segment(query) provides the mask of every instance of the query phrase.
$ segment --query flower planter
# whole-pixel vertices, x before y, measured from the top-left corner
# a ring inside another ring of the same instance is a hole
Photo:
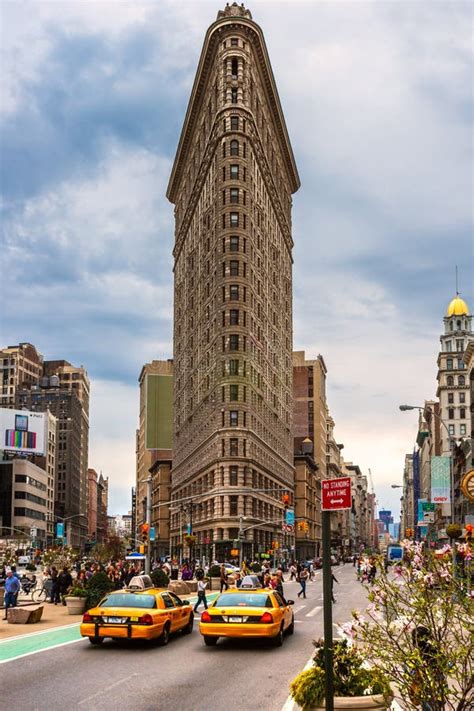
[[[65,598],[68,614],[71,615],[81,615],[84,613],[86,605],[86,597],[75,597],[69,596]]]
[[[220,578],[218,578],[212,577],[214,578],[210,578],[210,587],[209,589],[213,591],[219,591],[220,589]]]
[[[385,702],[383,695],[373,695],[369,696],[347,697],[334,697],[334,709],[356,709],[360,711],[368,711],[371,709],[390,709],[392,698]],[[325,704],[323,705],[314,707],[314,710],[322,709],[326,708]]]

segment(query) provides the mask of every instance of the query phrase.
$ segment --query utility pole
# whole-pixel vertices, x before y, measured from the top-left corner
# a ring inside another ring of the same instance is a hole
[[[243,542],[244,538],[243,523],[243,517],[244,516],[240,515],[239,520],[239,531],[238,535],[239,539],[239,566],[240,570],[242,569],[243,557]]]
[[[152,500],[152,479],[150,475],[145,481],[147,486],[146,505],[146,522],[148,525],[148,537],[145,556],[145,574],[150,575],[150,553],[151,543],[149,539],[151,526]]]

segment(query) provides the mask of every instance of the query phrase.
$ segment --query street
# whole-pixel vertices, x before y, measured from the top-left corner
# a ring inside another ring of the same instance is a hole
[[[296,623],[295,635],[286,637],[282,648],[274,648],[265,642],[227,640],[221,639],[215,648],[205,647],[197,628],[198,614],[192,636],[173,636],[167,647],[137,643],[131,644],[106,641],[102,647],[92,647],[86,639],[6,662],[0,666],[0,678],[5,706],[14,703],[15,708],[31,710],[81,708],[106,710],[131,709],[135,711],[153,709],[168,711],[185,708],[211,711],[259,709],[263,711],[280,711],[287,701],[290,680],[305,666],[312,653],[312,640],[323,634],[322,571],[317,571],[315,581],[308,584],[306,601],[297,597],[299,583],[285,583],[285,597],[295,600],[294,610]],[[354,566],[348,565],[334,567],[334,573],[340,584],[335,586],[336,603],[333,609],[334,623],[348,621],[352,609],[365,607],[365,590],[356,580]]]

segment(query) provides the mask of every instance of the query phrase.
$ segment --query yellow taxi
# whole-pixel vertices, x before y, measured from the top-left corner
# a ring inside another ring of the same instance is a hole
[[[286,601],[273,589],[229,589],[219,595],[209,608],[201,614],[199,630],[207,646],[214,646],[220,637],[241,638],[270,638],[276,646],[281,646],[285,633],[294,634],[294,616],[291,607],[294,603],[291,599]]]
[[[132,590],[126,589],[110,593],[95,607],[84,613],[80,631],[82,637],[88,637],[91,644],[96,645],[103,643],[105,638],[117,639],[150,640],[156,639],[163,645],[167,645],[170,634],[179,631],[189,635],[192,631],[194,619],[193,610],[189,602],[182,600],[174,593],[165,589],[150,588],[143,590]]]

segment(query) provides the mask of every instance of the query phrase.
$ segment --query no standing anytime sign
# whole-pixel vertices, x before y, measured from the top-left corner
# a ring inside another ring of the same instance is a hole
[[[322,481],[322,511],[328,511],[350,509],[352,504],[351,497],[351,477],[343,477],[341,478],[331,479]]]

